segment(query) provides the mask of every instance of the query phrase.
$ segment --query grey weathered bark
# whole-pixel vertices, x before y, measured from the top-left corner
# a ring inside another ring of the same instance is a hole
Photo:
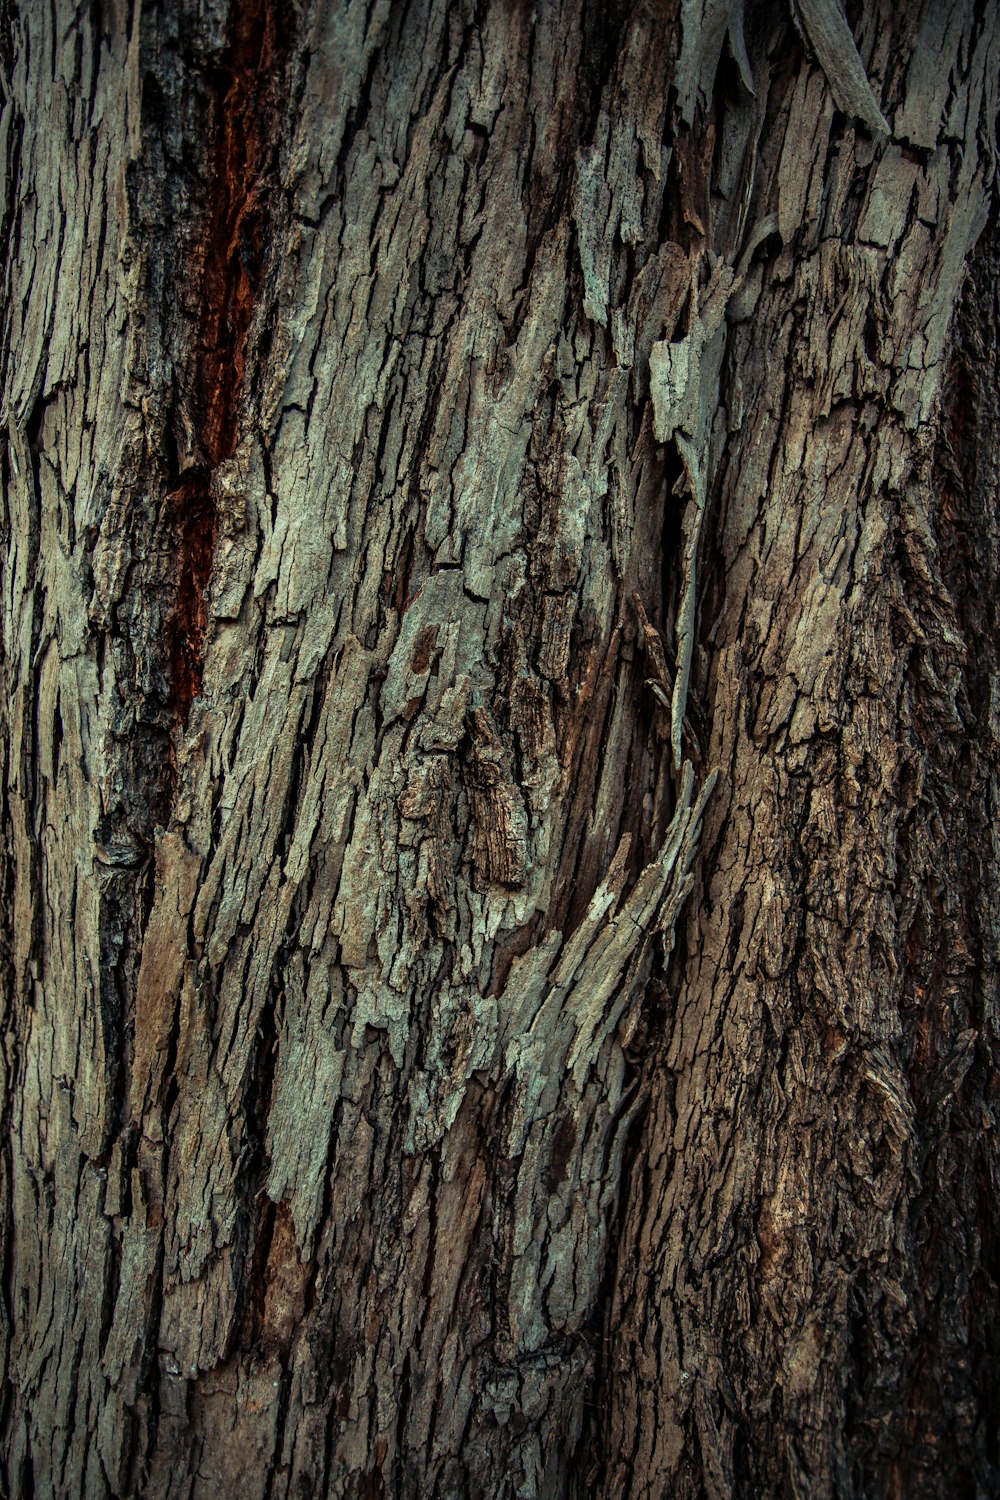
[[[997,1174],[1000,329],[995,163],[1000,24],[994,3],[782,0],[414,0],[29,2],[3,18],[2,626],[3,1330],[2,1482],[10,1496],[60,1497],[990,1495],[1000,1486]]]

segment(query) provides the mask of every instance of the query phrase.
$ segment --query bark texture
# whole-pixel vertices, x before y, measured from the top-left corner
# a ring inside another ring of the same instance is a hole
[[[998,1150],[1000,334],[995,166],[1000,27],[996,4],[817,0],[419,0],[38,2],[3,17],[2,626],[2,1351],[0,1470],[7,1493],[53,1500],[357,1497],[988,1497],[1000,1486]]]

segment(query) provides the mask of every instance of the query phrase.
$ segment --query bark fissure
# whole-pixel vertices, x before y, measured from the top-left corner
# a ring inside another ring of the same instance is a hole
[[[201,690],[203,646],[207,622],[206,601],[219,527],[216,481],[220,467],[233,457],[238,441],[247,341],[265,261],[268,236],[267,205],[274,165],[276,131],[283,101],[277,93],[283,69],[283,54],[291,44],[289,13],[280,17],[274,0],[255,0],[232,8],[228,22],[230,37],[210,80],[215,103],[209,119],[207,217],[201,241],[196,240],[191,255],[200,290],[190,405],[198,425],[197,442],[205,463],[184,474],[166,499],[177,537],[179,577],[171,621],[170,664],[170,703],[181,730],[186,729],[192,701]]]

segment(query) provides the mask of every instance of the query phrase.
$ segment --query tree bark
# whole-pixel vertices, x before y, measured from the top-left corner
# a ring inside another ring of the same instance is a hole
[[[420,0],[44,2],[7,10],[3,23],[2,620],[2,1361],[0,1472],[12,1497],[177,1497],[988,1497],[1000,1487],[998,1148],[1000,413],[1000,235],[995,170],[1000,21],[995,4],[816,0]]]

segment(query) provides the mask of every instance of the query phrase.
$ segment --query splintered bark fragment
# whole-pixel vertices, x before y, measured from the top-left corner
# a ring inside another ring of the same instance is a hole
[[[730,0],[728,19],[728,39],[732,55],[739,71],[742,84],[752,98],[757,98],[752,69],[746,46],[744,23],[744,7],[743,0]]]
[[[845,114],[862,120],[874,134],[891,134],[889,125],[882,113],[867,76],[851,31],[838,0],[794,0],[804,25],[810,43],[827,78],[836,104]]]
[[[683,761],[683,733],[688,701],[695,637],[697,605],[697,572],[698,554],[706,502],[706,486],[703,468],[704,458],[683,433],[677,433],[677,442],[686,470],[692,495],[685,509],[683,524],[682,582],[676,622],[676,667],[671,704],[671,740],[675,769],[679,771]]]
[[[649,368],[650,390],[654,414],[654,434],[659,442],[674,441],[685,468],[690,496],[684,515],[680,597],[675,624],[676,666],[671,703],[671,740],[675,770],[680,771],[683,758],[682,744],[694,648],[697,605],[697,561],[709,485],[708,454],[712,421],[719,401],[719,384],[727,309],[745,285],[756,250],[778,229],[776,215],[766,215],[748,236],[737,266],[709,257],[710,281],[699,299],[698,288],[699,259],[695,261],[691,282],[691,305],[688,334],[679,341],[660,340],[651,347]]]
[[[609,123],[607,119],[601,119],[598,141],[578,154],[573,207],[583,282],[583,304],[586,315],[596,323],[606,327],[608,317],[609,281],[614,230],[611,220],[611,191],[606,179],[606,160]]]

